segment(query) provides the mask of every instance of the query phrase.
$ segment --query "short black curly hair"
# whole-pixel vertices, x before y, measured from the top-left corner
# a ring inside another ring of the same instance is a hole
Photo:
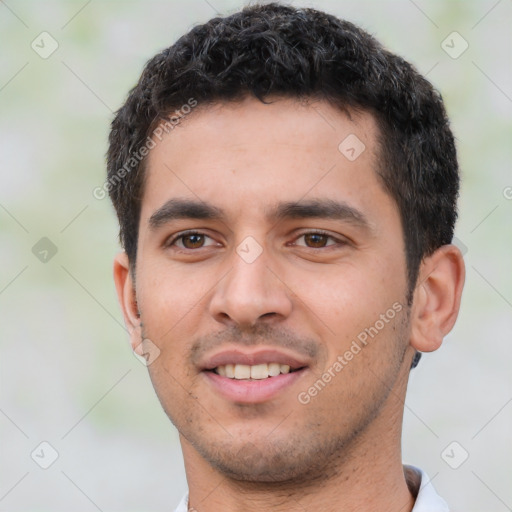
[[[179,116],[192,99],[199,105],[238,100],[251,95],[263,101],[272,96],[325,100],[345,111],[352,109],[371,113],[378,122],[380,154],[377,172],[385,188],[399,206],[405,242],[410,301],[421,261],[441,246],[451,242],[457,214],[456,207],[459,188],[459,174],[454,140],[440,94],[408,62],[384,49],[373,37],[353,24],[317,10],[271,3],[252,5],[226,17],[217,17],[192,29],[173,45],[155,56],[147,63],[140,79],[113,120],[109,139],[107,188],[119,218],[121,242],[129,258],[131,269],[135,269],[139,222],[145,175],[144,157],[154,129],[176,111]]]

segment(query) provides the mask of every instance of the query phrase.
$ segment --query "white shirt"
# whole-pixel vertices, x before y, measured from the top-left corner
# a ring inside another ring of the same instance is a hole
[[[448,504],[437,494],[426,473],[419,469],[412,466],[404,466],[405,473],[408,485],[419,488],[416,500],[412,512],[449,512]],[[188,494],[186,494],[174,512],[188,512]]]

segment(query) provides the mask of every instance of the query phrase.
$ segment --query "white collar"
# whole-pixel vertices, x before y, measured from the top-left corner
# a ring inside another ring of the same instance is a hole
[[[437,494],[427,474],[420,469],[409,465],[404,465],[404,472],[408,484],[415,495],[417,491],[416,502],[411,512],[449,512],[448,504]],[[188,492],[182,499],[175,512],[188,512]]]
[[[404,465],[404,473],[409,487],[415,495],[417,491],[416,502],[411,512],[450,512],[447,504],[436,492],[427,474],[420,469],[409,465]]]

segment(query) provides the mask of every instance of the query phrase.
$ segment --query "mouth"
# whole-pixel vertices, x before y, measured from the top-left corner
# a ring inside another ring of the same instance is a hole
[[[209,358],[202,367],[202,372],[213,389],[230,402],[241,403],[259,403],[269,401],[282,393],[307,372],[309,366],[306,361],[300,359],[292,354],[271,349],[261,350],[251,353],[242,352],[238,350],[230,350],[219,353]]]

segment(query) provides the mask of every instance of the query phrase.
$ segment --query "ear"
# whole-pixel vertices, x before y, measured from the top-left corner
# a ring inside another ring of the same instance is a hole
[[[465,277],[465,266],[461,252],[456,246],[450,244],[441,247],[422,261],[413,299],[411,321],[411,335],[410,344],[417,350],[421,352],[430,352],[439,348],[442,343],[444,336],[450,332],[454,325],[459,312],[461,296]]]
[[[141,325],[140,316],[137,303],[135,289],[130,270],[127,253],[123,252],[115,256],[113,267],[113,273],[118,299],[123,313],[125,324],[129,332],[131,345],[134,351],[141,343]]]

